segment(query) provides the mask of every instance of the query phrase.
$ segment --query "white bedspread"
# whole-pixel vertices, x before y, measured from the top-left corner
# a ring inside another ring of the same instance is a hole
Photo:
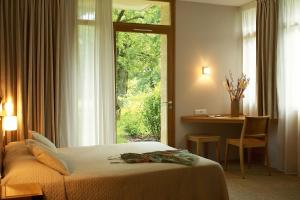
[[[130,164],[124,163],[112,164],[108,158],[118,156],[122,153],[141,153],[160,150],[169,150],[173,148],[154,142],[145,142],[141,143],[136,143],[112,145],[102,145],[89,147],[69,148],[57,149],[62,155],[70,168],[71,176],[62,176],[57,172],[38,162],[28,151],[26,147],[23,143],[18,143],[9,147],[5,157],[4,170],[5,176],[1,184],[34,183],[39,183],[43,186],[43,191],[47,200],[122,200],[212,200],[227,200],[228,196],[226,184],[222,168],[218,163],[199,157],[196,166],[191,167],[177,164],[161,163],[148,163]]]
[[[222,167],[217,163],[201,157],[200,156],[196,166],[191,167],[177,164],[157,163],[148,163],[130,164],[124,163],[116,164],[112,164],[108,158],[118,156],[122,153],[142,153],[160,150],[169,150],[174,148],[155,142],[143,142],[137,143],[111,145],[103,145],[91,147],[71,148],[65,148],[58,150],[63,154],[72,174],[65,177],[65,186],[68,199],[94,199],[113,200],[117,199],[124,200],[139,200],[143,199],[156,200],[176,199],[185,200],[193,199],[216,200],[228,199],[227,189]]]

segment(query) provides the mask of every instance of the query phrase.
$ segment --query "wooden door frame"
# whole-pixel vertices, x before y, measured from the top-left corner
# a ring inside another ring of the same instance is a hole
[[[168,129],[167,138],[168,138],[167,142],[169,146],[175,147],[175,0],[153,0],[155,1],[170,2],[170,9],[171,25],[159,25],[145,24],[129,23],[115,22],[113,23],[114,35],[114,39],[115,51],[116,49],[116,32],[128,32],[156,34],[163,34],[167,35],[167,79],[168,77],[167,84],[167,102],[172,101],[172,109],[168,109],[168,123]],[[115,55],[115,62],[116,60],[116,53]]]

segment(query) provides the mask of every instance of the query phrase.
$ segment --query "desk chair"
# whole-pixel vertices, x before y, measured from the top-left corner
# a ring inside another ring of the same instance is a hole
[[[229,139],[229,137],[226,141],[225,158],[225,169],[226,171],[228,167],[227,164],[228,153],[229,149],[229,145],[235,146],[239,148],[240,163],[241,173],[242,178],[245,178],[244,171],[244,149],[248,149],[248,153],[253,148],[264,148],[265,156],[265,161],[267,165],[268,173],[270,175],[271,175],[269,158],[268,145],[268,139],[269,123],[270,119],[269,116],[261,116],[259,117],[246,117],[244,122],[243,127],[241,134],[240,139]]]

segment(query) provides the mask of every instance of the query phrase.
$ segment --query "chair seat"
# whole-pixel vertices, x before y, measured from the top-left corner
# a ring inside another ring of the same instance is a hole
[[[244,138],[243,143],[243,147],[246,148],[265,147],[266,143],[264,140],[252,138]],[[240,139],[227,139],[227,144],[233,145],[236,146],[238,146],[239,148],[240,144]]]
[[[190,141],[197,142],[219,142],[220,140],[220,136],[216,136],[204,135],[189,135],[187,139]]]

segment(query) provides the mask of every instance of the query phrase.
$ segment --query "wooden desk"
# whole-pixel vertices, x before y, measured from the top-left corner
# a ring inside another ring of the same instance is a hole
[[[193,115],[189,116],[183,116],[181,117],[181,121],[187,123],[214,123],[231,124],[243,124],[244,120],[245,120],[245,116],[233,117],[232,117],[228,115],[223,115],[219,117],[215,116],[203,115]]]

